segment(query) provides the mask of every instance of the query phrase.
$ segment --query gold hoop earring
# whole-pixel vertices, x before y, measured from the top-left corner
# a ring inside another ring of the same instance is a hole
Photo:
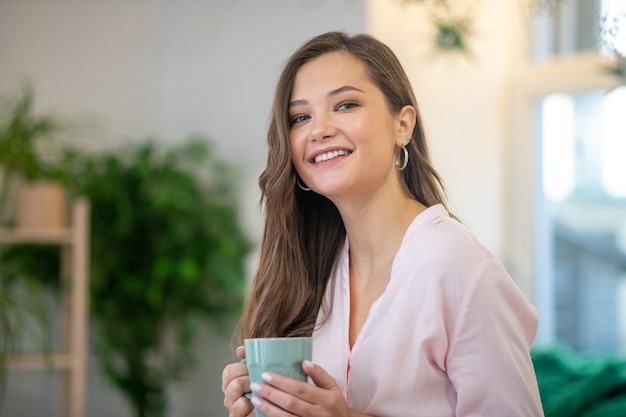
[[[301,184],[300,179],[297,175],[296,180],[297,185],[301,190],[306,191],[311,191],[311,188],[306,187]]]
[[[407,166],[409,161],[409,155],[406,146],[402,146],[401,149],[402,152],[398,151],[396,155],[395,162],[395,164],[399,171],[403,171]],[[402,158],[400,157],[402,154]]]

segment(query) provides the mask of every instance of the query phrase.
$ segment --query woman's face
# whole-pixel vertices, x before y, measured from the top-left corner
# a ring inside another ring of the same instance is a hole
[[[289,107],[291,159],[299,175],[307,186],[334,201],[348,196],[368,195],[392,181],[399,181],[394,162],[396,146],[402,146],[404,138],[411,133],[402,122],[402,113],[391,115],[382,92],[367,76],[365,64],[346,52],[332,52],[311,60],[302,66],[296,74]]]

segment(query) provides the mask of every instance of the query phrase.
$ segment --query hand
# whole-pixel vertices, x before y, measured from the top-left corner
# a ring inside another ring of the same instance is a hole
[[[256,383],[250,386],[257,396],[252,399],[254,406],[269,417],[297,416],[304,417],[350,417],[358,415],[348,407],[341,391],[332,377],[320,367],[304,360],[302,367],[304,371],[314,382],[315,386],[305,382],[299,381],[274,373],[269,372],[262,375],[266,383]]]
[[[223,371],[222,376],[222,390],[224,394],[224,405],[229,412],[229,417],[254,417],[254,408],[249,400],[243,396],[245,392],[250,392],[250,381],[247,366],[241,362],[237,362],[226,366]],[[240,345],[236,350],[236,354],[240,359],[245,359],[245,349]]]

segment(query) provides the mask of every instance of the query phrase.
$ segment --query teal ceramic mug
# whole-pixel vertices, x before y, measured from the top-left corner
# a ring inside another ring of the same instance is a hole
[[[301,381],[306,381],[307,377],[302,368],[302,361],[312,359],[312,339],[309,337],[287,337],[285,338],[265,338],[245,339],[244,342],[246,357],[244,361],[247,365],[251,383],[254,382],[264,382],[261,376],[262,372],[274,372]],[[265,417],[265,415],[256,409],[256,417]],[[245,395],[250,398],[252,394]]]

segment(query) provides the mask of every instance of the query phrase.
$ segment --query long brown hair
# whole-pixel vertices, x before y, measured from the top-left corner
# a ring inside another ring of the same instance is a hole
[[[416,123],[408,146],[409,162],[403,173],[403,180],[412,197],[427,207],[440,203],[446,205],[444,188],[441,179],[431,165],[429,153],[412,87],[396,56],[386,45],[365,33],[352,36],[339,32],[329,32],[309,40],[294,53],[287,62],[277,85],[268,133],[268,150],[267,165],[259,180],[266,219],[260,252],[259,267],[251,287],[239,326],[240,338],[291,336],[309,336],[313,332],[323,296],[339,251],[345,240],[346,231],[338,210],[330,200],[312,191],[304,191],[296,184],[297,174],[291,160],[290,152],[288,106],[296,73],[303,64],[327,53],[341,51],[351,54],[365,64],[369,77],[382,91],[392,114],[396,114],[406,105],[412,105],[417,110]]]

